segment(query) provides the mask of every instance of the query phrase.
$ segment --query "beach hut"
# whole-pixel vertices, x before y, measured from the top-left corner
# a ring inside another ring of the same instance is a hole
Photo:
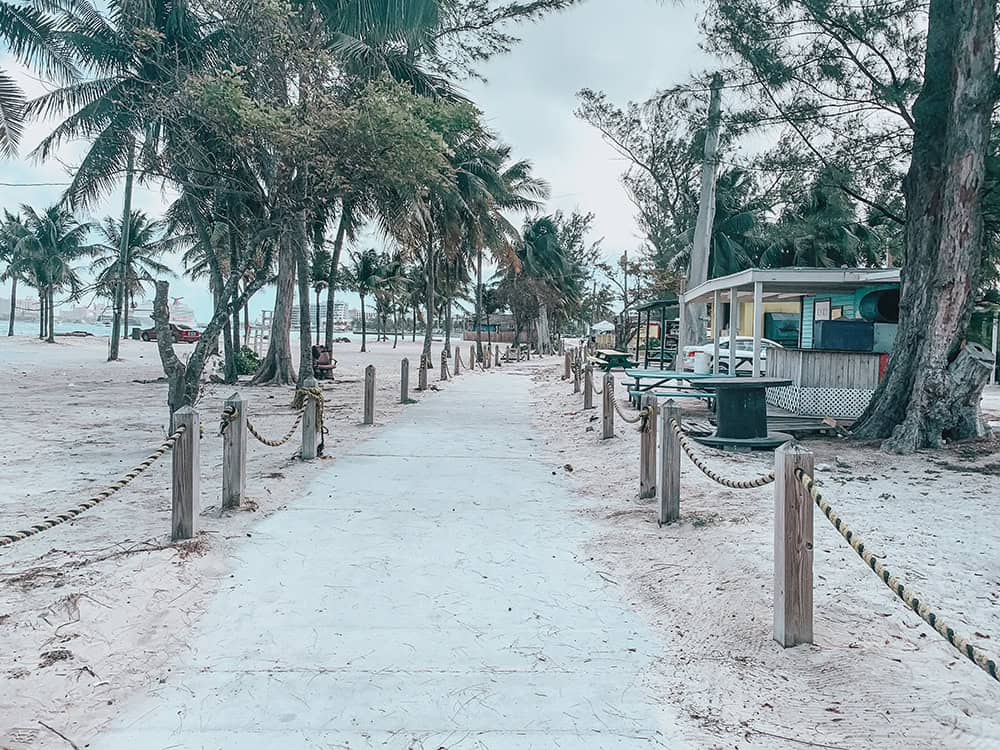
[[[853,419],[860,415],[868,405],[880,379],[893,346],[898,318],[900,269],[854,269],[788,268],[784,269],[750,269],[705,282],[682,295],[681,304],[703,303],[712,306],[710,337],[714,343],[713,367],[717,373],[720,365],[719,340],[727,317],[729,330],[742,334],[740,320],[749,318],[752,339],[751,368],[753,377],[766,376],[791,380],[791,386],[768,389],[768,403],[799,415]],[[784,348],[769,348],[763,357],[766,306],[781,303],[785,322],[793,309],[798,311],[798,332],[794,340],[779,341]],[[730,372],[736,372],[736,347],[730,347]]]

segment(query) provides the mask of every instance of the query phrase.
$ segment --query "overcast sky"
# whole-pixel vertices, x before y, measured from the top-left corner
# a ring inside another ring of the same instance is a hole
[[[583,4],[518,31],[524,42],[509,55],[493,60],[481,69],[488,81],[465,83],[466,92],[482,108],[491,127],[514,149],[514,157],[532,160],[536,175],[548,180],[553,189],[549,210],[594,212],[594,240],[603,237],[605,253],[612,258],[641,244],[632,208],[618,178],[626,165],[593,129],[574,116],[577,90],[588,88],[605,91],[615,103],[647,98],[659,88],[682,82],[709,65],[698,45],[697,15],[702,3],[692,0],[682,4],[642,0],[587,0]],[[68,169],[78,159],[84,144],[79,144],[61,154],[62,163],[33,164],[27,159],[0,164],[0,183],[66,182]],[[0,206],[12,209],[25,202],[40,208],[58,199],[60,186],[0,186]],[[194,306],[199,320],[208,320],[212,304],[207,289],[179,278],[171,281],[172,293]],[[157,216],[164,208],[165,198],[156,188],[139,191],[135,206]],[[90,219],[113,213],[120,216],[121,190],[109,197]],[[26,134],[24,154],[45,134],[45,126],[36,125]],[[31,96],[44,90],[40,82],[25,76],[18,76]],[[252,313],[272,304],[273,295],[261,293]],[[340,294],[350,304],[356,304],[356,295]]]

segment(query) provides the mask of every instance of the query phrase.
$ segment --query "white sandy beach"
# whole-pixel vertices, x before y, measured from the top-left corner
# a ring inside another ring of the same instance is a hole
[[[663,697],[696,722],[688,737],[695,746],[717,748],[1000,748],[1000,685],[962,656],[891,593],[817,510],[814,517],[815,645],[785,650],[772,640],[773,487],[740,492],[716,485],[682,457],[681,523],[657,528],[655,505],[638,502],[638,431],[618,419],[615,440],[600,440],[600,397],[595,397],[596,410],[586,413],[571,384],[560,381],[561,367],[548,366],[535,377],[536,423],[554,452],[553,465],[580,494],[579,512],[598,521],[601,531],[591,547],[594,560],[655,623],[665,642],[659,677]],[[957,630],[1000,659],[1000,523],[995,506],[1000,493],[1000,443],[961,443],[940,451],[904,457],[881,454],[875,446],[832,440],[811,440],[824,495],[864,541],[885,556],[885,564],[918,592]],[[728,476],[747,479],[770,469],[770,454],[733,454],[697,446],[715,469]],[[1000,419],[1000,388],[988,391],[984,405],[992,420]],[[619,384],[619,402],[625,404],[625,389]]]
[[[598,410],[584,413],[571,385],[560,381],[561,363],[552,358],[505,368],[507,374],[533,377],[532,403],[537,431],[531,438],[551,463],[551,472],[575,492],[589,538],[582,563],[626,600],[654,639],[641,651],[653,653],[655,664],[644,678],[672,718],[677,740],[698,748],[990,748],[1000,744],[1000,687],[962,657],[891,594],[818,513],[815,522],[815,645],[782,651],[771,639],[772,490],[739,491],[714,486],[684,459],[681,524],[657,529],[653,505],[637,503],[638,432],[619,420],[614,441],[599,441]],[[240,511],[219,515],[221,443],[217,436],[218,414],[232,386],[210,385],[199,407],[206,433],[202,442],[203,533],[192,543],[169,546],[169,456],[129,487],[76,520],[0,550],[0,746],[15,750],[71,746],[43,723],[83,746],[126,708],[133,696],[170,681],[214,596],[252,552],[256,524],[302,493],[318,468],[295,460],[295,441],[275,450],[251,441],[247,483],[253,501]],[[165,435],[165,388],[153,344],[126,343],[124,363],[106,364],[102,339],[61,339],[55,346],[17,337],[0,341],[0,410],[6,435],[0,447],[1,516],[4,533],[80,502],[142,458]],[[845,519],[956,628],[994,655],[1000,638],[1000,548],[994,505],[1000,490],[1000,454],[995,443],[970,443],[905,458],[885,456],[871,446],[812,440],[824,493]],[[372,344],[364,355],[356,342],[339,346],[337,380],[325,383],[331,432],[322,466],[334,466],[345,448],[380,432],[360,425],[363,368],[370,363],[378,367],[377,423],[386,424],[399,414],[399,360],[418,358],[419,344]],[[240,387],[264,432],[279,436],[291,422],[291,389]],[[721,453],[701,448],[713,465],[730,475],[755,475],[768,469],[767,455]],[[991,419],[1000,419],[1000,389],[993,388],[984,402]]]
[[[0,550],[0,747],[65,748],[69,745],[37,723],[41,720],[71,737],[87,737],[118,712],[116,706],[136,689],[168,674],[173,656],[184,650],[186,634],[202,612],[207,598],[226,574],[232,543],[251,534],[256,520],[273,513],[298,492],[316,469],[295,459],[296,439],[279,448],[268,448],[250,439],[247,478],[249,502],[239,511],[219,515],[221,445],[218,429],[222,403],[235,387],[209,384],[198,407],[205,432],[201,443],[202,533],[191,543],[169,546],[170,458],[168,454],[132,484],[77,519]],[[53,345],[27,337],[0,338],[0,408],[4,433],[0,445],[0,533],[7,533],[75,505],[105,487],[147,455],[167,433],[166,388],[154,343],[125,341],[122,362],[107,364],[105,338],[61,338]],[[411,358],[411,398],[434,398],[436,393],[414,394],[420,342],[368,342],[369,352],[359,353],[360,341],[336,345],[336,379],[321,381],[327,400],[326,465],[346,447],[370,436],[399,413],[399,365],[403,356]],[[267,436],[280,437],[292,423],[291,388],[251,388],[242,384],[238,390],[251,401],[251,417]],[[361,426],[364,368],[371,363],[377,367],[376,427]]]

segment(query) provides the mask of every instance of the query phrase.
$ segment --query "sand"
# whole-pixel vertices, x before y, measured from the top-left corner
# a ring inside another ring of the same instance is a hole
[[[783,650],[771,639],[772,491],[735,491],[717,487],[684,460],[681,523],[658,529],[652,505],[637,503],[638,433],[619,421],[616,439],[599,441],[598,423],[560,378],[561,362],[551,358],[506,370],[533,374],[537,436],[558,475],[577,493],[579,514],[589,520],[588,565],[623,593],[655,632],[660,665],[651,678],[659,695],[681,719],[683,738],[695,747],[716,748],[983,748],[1000,746],[1000,688],[901,604],[868,570],[821,515],[815,527],[815,645]],[[275,450],[251,443],[248,484],[251,500],[243,510],[219,513],[221,442],[214,432],[222,402],[234,388],[212,385],[199,405],[206,431],[202,445],[203,531],[192,543],[169,547],[169,460],[162,461],[127,489],[77,519],[0,552],[0,748],[68,748],[67,738],[89,738],[115,715],[126,696],[169,677],[211,595],[241,562],[231,553],[263,517],[275,513],[304,487],[315,469],[294,459],[294,443]],[[106,339],[63,339],[55,346],[19,337],[0,340],[0,487],[0,525],[5,532],[75,504],[101,488],[148,453],[166,433],[165,388],[153,344],[126,343],[124,363],[105,364]],[[969,443],[904,458],[880,454],[875,447],[822,439],[812,442],[825,495],[868,543],[887,555],[886,562],[962,632],[994,655],[1000,655],[1000,546],[995,502],[1000,493],[1000,454],[995,443]],[[324,384],[333,421],[326,464],[345,447],[379,432],[360,425],[363,368],[371,362],[379,369],[377,423],[398,415],[398,366],[402,355],[417,361],[415,345],[377,344],[365,355],[353,344],[339,347],[337,382]],[[240,387],[265,433],[279,436],[290,423],[291,389]],[[729,475],[753,475],[768,469],[767,456],[702,450],[712,464]],[[983,401],[991,420],[1000,421],[1000,389],[993,388]]]
[[[218,427],[222,403],[236,388],[209,384],[198,407],[204,428],[201,450],[202,501],[201,534],[189,543],[169,546],[170,496],[169,454],[124,490],[76,519],[0,551],[0,747],[67,748],[68,744],[38,722],[44,722],[69,737],[88,737],[115,714],[123,697],[169,672],[208,596],[228,574],[234,541],[253,534],[254,524],[295,496],[317,469],[296,459],[296,439],[277,449],[250,441],[247,475],[248,501],[240,510],[220,514],[221,448]],[[166,388],[154,343],[125,342],[122,362],[106,364],[106,338],[60,338],[55,345],[16,336],[0,339],[0,426],[4,433],[0,445],[0,534],[12,531],[72,506],[105,487],[147,455],[167,433]],[[395,351],[390,343],[369,344],[369,353],[359,353],[359,342],[337,345],[338,368],[334,382],[320,381],[327,398],[326,466],[345,448],[367,438],[399,413],[399,363],[405,355],[411,360],[411,398],[435,398],[435,392],[415,394],[420,343],[401,342]],[[289,407],[294,389],[238,387],[251,402],[251,417],[267,436],[280,437],[295,419]],[[371,363],[377,368],[376,427],[361,426],[364,368]]]
[[[965,659],[890,592],[818,511],[815,517],[815,644],[785,650],[772,640],[773,490],[732,491],[708,481],[685,457],[682,464],[682,522],[658,529],[654,505],[638,502],[638,432],[618,419],[616,439],[600,441],[600,408],[586,414],[571,384],[560,381],[561,366],[549,364],[537,373],[534,393],[537,421],[551,451],[553,466],[580,495],[579,512],[598,523],[591,551],[594,564],[616,581],[664,637],[658,679],[662,696],[691,720],[684,735],[694,746],[710,748],[989,748],[1000,747],[1000,685]],[[898,573],[959,631],[1000,659],[1000,518],[995,510],[1000,491],[1000,451],[996,442],[965,443],[906,457],[884,455],[876,447],[839,440],[809,440],[825,496],[893,572]],[[700,447],[712,466],[729,476],[751,477],[769,470],[770,455],[725,453]],[[993,387],[983,402],[991,420],[1000,420],[1000,389]],[[706,418],[706,412],[686,405],[690,417]],[[620,403],[627,397],[619,384]]]

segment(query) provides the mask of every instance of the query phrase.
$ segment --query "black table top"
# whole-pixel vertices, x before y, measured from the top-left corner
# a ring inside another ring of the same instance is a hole
[[[740,389],[745,390],[762,389],[792,385],[792,379],[771,378],[761,377],[762,378],[742,377],[714,378],[696,381],[699,388],[706,389]]]

